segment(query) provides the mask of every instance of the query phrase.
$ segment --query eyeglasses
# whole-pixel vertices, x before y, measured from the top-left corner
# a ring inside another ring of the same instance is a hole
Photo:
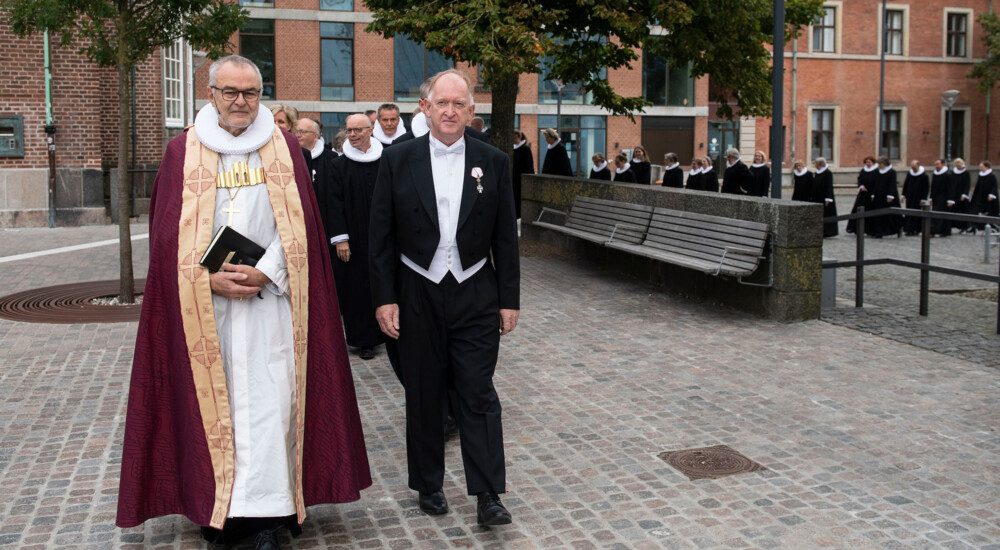
[[[242,94],[245,101],[249,103],[257,101],[260,97],[261,90],[257,89],[241,90],[230,88],[219,88],[211,85],[210,88],[219,91],[223,99],[229,102],[234,102]]]
[[[295,135],[313,134],[317,134],[318,136],[318,133],[314,131],[295,129],[292,133]]]
[[[352,134],[360,134],[367,130],[371,129],[367,127],[362,127],[360,128],[346,128],[345,127],[344,132],[349,135]]]

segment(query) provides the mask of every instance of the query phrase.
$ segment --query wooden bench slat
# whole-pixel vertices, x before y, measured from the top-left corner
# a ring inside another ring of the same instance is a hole
[[[672,231],[657,227],[651,227],[648,232],[648,239],[654,242],[664,238],[689,241],[693,243],[714,246],[720,249],[727,247],[741,248],[749,250],[754,254],[760,254],[766,241],[762,239],[753,239],[716,233],[709,231],[698,231],[690,229],[686,231]]]
[[[696,220],[703,222],[714,223],[719,223],[725,225],[755,229],[761,231],[766,231],[768,227],[766,223],[743,220],[719,216],[667,209],[658,206],[654,211],[654,219],[659,215]]]
[[[767,233],[766,229],[751,228],[732,226],[710,222],[699,222],[699,221],[676,217],[660,216],[654,214],[654,216],[651,221],[651,226],[664,227],[686,227],[702,229],[709,229],[724,233],[742,236],[750,238],[765,238]]]

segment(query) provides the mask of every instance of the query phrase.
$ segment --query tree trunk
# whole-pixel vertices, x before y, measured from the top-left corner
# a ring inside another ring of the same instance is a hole
[[[127,28],[127,4],[125,4],[125,13],[119,12],[118,57],[117,69],[118,73],[119,130],[118,135],[118,212],[120,256],[120,283],[119,302],[127,304],[135,303],[135,289],[132,262],[132,250],[130,234],[130,197],[129,148],[131,114],[130,93],[130,68],[126,60],[128,56],[128,46],[122,31]]]
[[[512,159],[513,147],[513,139],[516,100],[518,88],[519,74],[500,74],[496,82],[491,86],[492,98],[492,108],[490,130],[490,138],[493,145],[503,151]]]

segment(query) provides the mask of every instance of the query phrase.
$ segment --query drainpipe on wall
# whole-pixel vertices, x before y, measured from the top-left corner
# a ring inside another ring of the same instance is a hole
[[[991,96],[992,88],[986,92],[986,119],[985,121],[986,131],[985,148],[986,146],[985,157],[986,160],[990,160],[990,123],[991,101]],[[993,1],[990,0],[989,13],[993,14]]]
[[[791,158],[790,162],[794,168],[796,158],[796,124],[797,104],[796,100],[797,96],[797,49],[798,39],[796,38],[793,42],[792,89],[791,122]]]
[[[46,124],[44,130],[47,136],[47,150],[49,167],[48,182],[48,226],[53,229],[56,225],[55,207],[56,189],[56,164],[54,135],[56,131],[52,114],[51,71],[49,49],[49,36],[47,30],[43,34],[45,86],[46,110]]]

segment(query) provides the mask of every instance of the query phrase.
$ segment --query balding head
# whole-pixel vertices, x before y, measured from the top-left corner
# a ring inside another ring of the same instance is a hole
[[[303,147],[309,150],[313,149],[321,135],[320,130],[320,125],[315,121],[309,118],[304,117],[298,119],[296,125],[294,132]]]
[[[453,69],[436,74],[432,79],[428,97],[428,105],[426,113],[433,137],[449,146],[464,136],[465,129],[474,113],[474,104],[471,85],[469,79],[462,73]]]
[[[363,114],[354,114],[347,117],[345,124],[345,131],[347,134],[347,139],[352,147],[366,153],[371,145],[372,129],[372,123],[369,117]]]

